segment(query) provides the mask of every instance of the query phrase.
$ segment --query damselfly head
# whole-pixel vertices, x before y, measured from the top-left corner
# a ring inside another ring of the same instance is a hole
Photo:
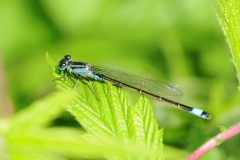
[[[59,69],[61,70],[65,70],[66,66],[67,66],[67,62],[66,59],[62,59],[59,63]]]
[[[70,63],[68,62],[71,62],[71,56],[69,55],[65,55],[63,59],[59,62],[59,69],[61,70],[65,70],[66,66]]]
[[[64,59],[67,59],[65,60],[69,62],[70,60],[71,62],[71,56],[70,55],[66,55],[65,54]]]

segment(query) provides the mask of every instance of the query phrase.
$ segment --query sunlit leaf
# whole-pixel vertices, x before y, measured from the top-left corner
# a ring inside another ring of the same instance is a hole
[[[111,84],[94,81],[92,84],[97,97],[95,97],[92,91],[89,86],[90,84],[85,80],[81,80],[78,84],[77,88],[72,91],[74,95],[66,106],[67,110],[72,114],[88,133],[98,136],[99,138],[108,136],[116,138],[123,142],[129,143],[130,142],[135,142],[141,146],[145,146],[146,148],[150,148],[156,150],[159,154],[152,154],[142,159],[162,159],[162,148],[163,150],[162,141],[162,130],[159,130],[152,108],[148,100],[143,96],[139,99],[135,106],[131,106],[126,95],[124,90],[120,87],[117,87]],[[74,85],[76,80],[70,77],[67,80],[61,79],[56,80],[56,85],[59,90],[64,91],[71,91]],[[56,72],[59,73],[56,69],[57,64],[53,62],[47,53],[47,59],[53,72],[54,79],[63,76],[62,74],[56,74]],[[120,159],[134,157],[136,158],[136,155],[130,155],[126,154],[119,157],[111,153],[106,155],[110,159]]]

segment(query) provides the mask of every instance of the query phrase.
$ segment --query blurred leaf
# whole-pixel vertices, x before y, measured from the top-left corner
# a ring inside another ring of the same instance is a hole
[[[186,158],[189,153],[185,151],[169,146],[165,145],[164,148],[164,149],[166,153],[165,152],[166,156],[166,159],[169,160],[175,160],[184,159],[185,156]]]
[[[58,117],[64,110],[63,106],[62,108],[60,104],[65,102],[68,100],[67,96],[63,97],[63,96],[59,94],[55,94],[45,98],[44,100],[40,100],[35,102],[30,106],[28,108],[24,109],[21,111],[11,119],[11,127],[9,133],[15,134],[15,132],[18,132],[23,131],[24,133],[24,129],[25,127],[28,131],[30,130],[34,130],[45,127],[53,120]],[[61,101],[58,101],[59,98],[61,98]]]

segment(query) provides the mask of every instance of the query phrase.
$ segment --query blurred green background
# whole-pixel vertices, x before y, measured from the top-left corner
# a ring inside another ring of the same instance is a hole
[[[239,121],[240,104],[239,103],[240,95],[237,90],[237,83],[236,76],[226,42],[212,7],[217,8],[215,1],[190,0],[186,1],[170,0],[139,0],[121,1],[99,0],[77,0],[67,1],[63,0],[39,1],[26,0],[14,1],[0,0],[0,51],[2,62],[3,73],[0,78],[6,80],[7,93],[16,113],[36,100],[56,90],[44,55],[48,51],[50,55],[55,61],[59,61],[65,54],[71,54],[73,59],[88,62],[92,64],[110,67],[137,74],[159,79],[178,84],[185,95],[180,102],[194,107],[201,108],[211,113],[213,117],[210,121],[204,120],[173,108],[169,105],[152,100],[156,116],[160,128],[164,127],[164,144],[191,152],[204,142],[219,132],[219,125],[230,126]],[[239,151],[240,147],[239,143],[240,138],[234,137],[207,154],[217,154],[229,159],[240,156]],[[67,114],[55,121],[55,125],[77,125],[73,117]]]

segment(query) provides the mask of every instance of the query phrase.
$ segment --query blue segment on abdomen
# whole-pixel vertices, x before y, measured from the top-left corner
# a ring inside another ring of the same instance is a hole
[[[207,118],[202,116],[203,110],[195,108],[193,108],[192,111],[189,112],[200,117]]]
[[[90,78],[101,81],[103,81],[103,79],[97,75],[94,74],[90,72],[84,68],[76,68],[78,69],[73,69],[73,72],[77,73],[83,77]]]

